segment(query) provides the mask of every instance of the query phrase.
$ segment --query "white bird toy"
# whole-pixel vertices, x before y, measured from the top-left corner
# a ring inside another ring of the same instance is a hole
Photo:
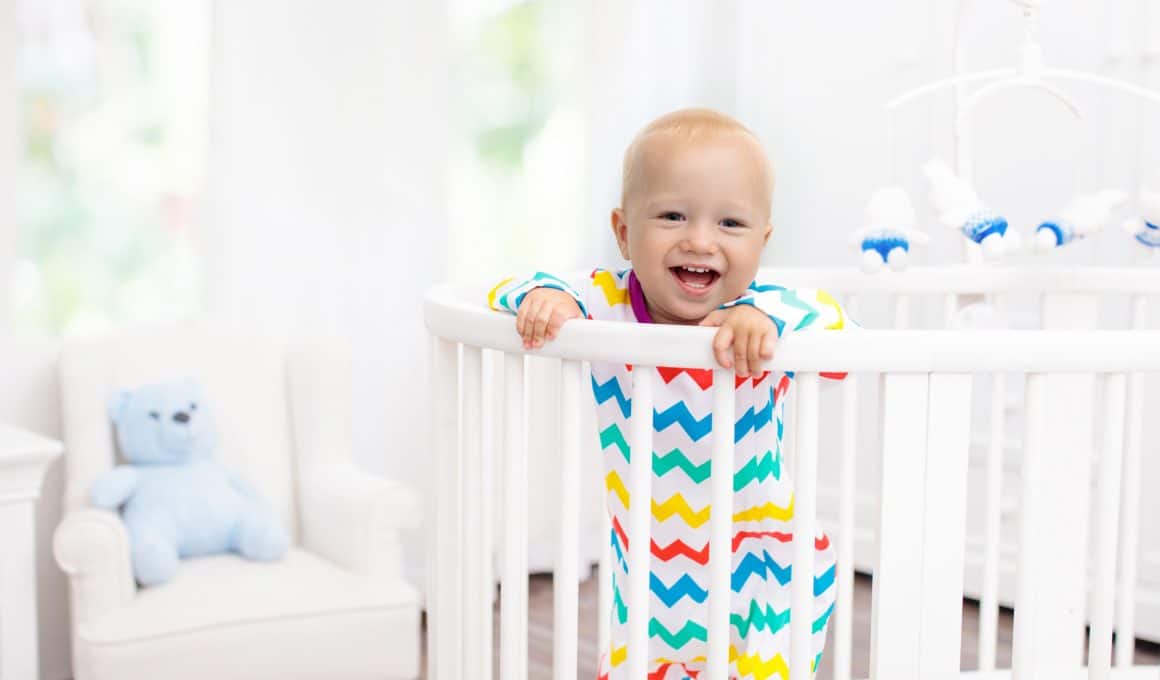
[[[1112,220],[1114,213],[1127,201],[1127,195],[1124,191],[1106,190],[1095,193],[1078,196],[1073,199],[1053,218],[1043,222],[1036,228],[1034,244],[1037,251],[1045,252],[1097,233]]]
[[[888,264],[893,271],[901,271],[906,268],[911,244],[926,244],[930,237],[915,228],[916,218],[912,203],[904,190],[896,186],[880,188],[873,194],[866,208],[867,224],[852,235],[851,244],[860,248],[862,268],[868,273],[876,273]]]
[[[958,230],[971,241],[980,245],[985,256],[992,260],[998,259],[1006,249],[1004,243],[1008,228],[1007,220],[984,205],[974,190],[960,178],[940,159],[933,159],[924,166],[924,172],[931,186],[930,200],[938,215],[938,219],[947,227]]]
[[[1123,226],[1126,231],[1140,244],[1151,250],[1154,255],[1160,259],[1160,175],[1151,189],[1142,189],[1138,198],[1138,215],[1126,221]]]

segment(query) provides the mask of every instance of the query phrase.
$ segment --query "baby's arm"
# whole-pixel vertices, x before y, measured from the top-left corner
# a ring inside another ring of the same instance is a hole
[[[521,279],[511,278],[504,280],[488,293],[488,303],[492,309],[517,313],[516,330],[522,336],[524,349],[538,348],[547,340],[554,339],[559,330],[566,321],[575,318],[583,318],[587,313],[583,296],[560,278],[550,274],[540,272],[531,277]]]
[[[736,300],[723,304],[722,310],[743,304],[751,305],[769,316],[777,328],[778,338],[788,333],[809,330],[845,330],[859,327],[848,316],[839,303],[827,292],[821,289],[793,289],[754,281],[743,295]]]
[[[740,305],[749,305],[767,315],[776,327],[776,333],[779,338],[787,333],[818,330],[851,330],[861,328],[848,315],[843,308],[827,291],[820,289],[792,289],[754,281],[742,297],[721,306],[723,310]],[[839,372],[820,372],[823,378],[838,380],[844,379],[847,374]]]

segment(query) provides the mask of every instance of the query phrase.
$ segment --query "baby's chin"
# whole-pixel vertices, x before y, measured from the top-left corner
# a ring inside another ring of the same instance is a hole
[[[694,302],[683,300],[670,300],[666,308],[666,313],[670,318],[669,322],[685,325],[695,325],[699,324],[722,304],[724,300],[720,301],[710,300],[699,302]]]

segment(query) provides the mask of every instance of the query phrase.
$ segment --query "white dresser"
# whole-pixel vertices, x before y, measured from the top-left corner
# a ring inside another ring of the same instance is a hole
[[[7,680],[35,680],[38,676],[38,637],[36,595],[35,501],[39,496],[45,471],[49,463],[63,451],[59,442],[8,426],[0,424],[0,678]]]

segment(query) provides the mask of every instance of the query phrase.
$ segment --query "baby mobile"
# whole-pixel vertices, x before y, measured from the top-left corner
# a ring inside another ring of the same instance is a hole
[[[1083,119],[1079,108],[1067,95],[1052,84],[1052,80],[1081,81],[1128,93],[1160,106],[1160,94],[1135,85],[1079,71],[1045,68],[1037,37],[1038,11],[1042,0],[1013,0],[1022,10],[1025,21],[1025,35],[1017,68],[993,72],[957,75],[921,86],[887,103],[888,139],[893,140],[893,112],[900,106],[950,86],[990,80],[956,107],[954,142],[956,161],[954,169],[941,159],[933,158],[922,169],[928,188],[928,201],[942,227],[961,233],[967,243],[968,260],[994,262],[1027,246],[1033,252],[1046,253],[1099,233],[1130,205],[1132,196],[1126,191],[1109,189],[1073,197],[1054,214],[1040,222],[1026,242],[1009,224],[1006,218],[978,196],[970,180],[972,163],[969,139],[971,114],[981,101],[1008,89],[1023,88],[1046,92],[1078,119]],[[916,226],[916,210],[904,188],[893,185],[876,189],[866,206],[864,225],[853,233],[850,244],[860,250],[862,268],[871,274],[886,268],[902,272],[907,266],[911,247],[929,242],[929,236]],[[1121,222],[1123,229],[1155,261],[1160,262],[1160,171],[1137,192],[1129,218]]]

